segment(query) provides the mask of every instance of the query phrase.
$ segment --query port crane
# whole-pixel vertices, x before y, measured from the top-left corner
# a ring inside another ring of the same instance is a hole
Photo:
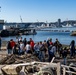
[[[21,24],[23,21],[21,17],[20,15]]]
[[[1,11],[1,5],[0,7],[0,13]]]

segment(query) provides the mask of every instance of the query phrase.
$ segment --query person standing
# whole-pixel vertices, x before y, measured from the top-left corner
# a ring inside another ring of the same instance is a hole
[[[39,53],[40,49],[39,51],[40,46],[39,48],[39,42],[38,42],[34,45],[34,49],[35,55],[39,57]]]
[[[31,44],[30,46],[30,41],[28,41],[26,45],[26,49],[25,47],[26,51],[26,53],[31,53],[32,55]]]
[[[40,48],[39,54],[39,58],[41,62],[44,62],[45,60],[45,47],[43,43],[41,42],[43,41],[40,41],[39,46],[40,47],[39,50]]]
[[[24,44],[21,40],[20,43],[19,55],[24,54],[25,50]]]
[[[32,38],[30,38],[30,43],[32,50],[33,53],[34,51],[34,40],[33,42]]]
[[[12,54],[12,49],[11,45],[11,41],[12,40],[8,41],[7,46],[8,54]]]
[[[10,45],[12,49],[11,48],[11,53],[13,53],[13,50],[16,43],[13,41],[13,39],[10,40]]]
[[[13,54],[20,54],[18,53],[20,49],[20,48],[18,44],[15,44],[14,48],[13,49]]]
[[[58,55],[59,53],[60,47],[60,43],[58,39],[56,37],[56,40],[54,44],[55,44],[56,48],[56,51]]]
[[[15,40],[16,44],[19,44],[19,40],[17,36],[16,38],[16,42]]]
[[[24,45],[25,47],[27,43],[27,41],[25,37],[23,41]]]
[[[47,42],[48,48],[50,45],[50,38],[48,38]]]
[[[56,52],[56,48],[54,43],[52,46],[51,45],[48,51],[49,57],[48,61],[51,62],[52,58],[55,57]]]
[[[22,39],[24,38],[20,37],[19,42],[22,41],[24,40]]]
[[[62,56],[64,61],[63,62],[64,65],[68,64],[67,63],[67,57],[68,51],[67,53],[67,49],[66,46],[62,52]]]
[[[70,44],[70,57],[74,57],[75,53],[75,41],[73,39]]]
[[[10,42],[12,49],[13,49],[16,43],[12,40],[14,39],[11,39]]]

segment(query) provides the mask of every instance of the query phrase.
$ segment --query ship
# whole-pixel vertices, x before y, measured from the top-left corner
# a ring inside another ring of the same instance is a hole
[[[65,24],[67,25],[62,25],[62,27],[74,27],[70,24]]]
[[[72,27],[73,27],[72,24],[69,23],[68,18],[67,20],[67,24],[66,25],[62,25],[62,27],[67,27],[65,28]]]

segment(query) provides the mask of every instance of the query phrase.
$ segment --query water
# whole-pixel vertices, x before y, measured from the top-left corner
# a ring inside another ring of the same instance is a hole
[[[69,45],[72,40],[75,40],[76,43],[76,36],[70,36],[70,32],[58,32],[44,31],[37,31],[37,34],[35,35],[22,35],[23,39],[26,38],[28,41],[30,37],[31,38],[35,41],[35,42],[47,40],[47,38],[52,38],[52,41],[55,42],[55,39],[58,38],[58,39],[60,42],[60,43]],[[72,27],[74,28],[47,28],[47,30],[51,29],[52,30],[68,30],[73,31],[71,30],[76,30],[76,27]],[[11,39],[11,38],[15,40],[16,38],[16,36],[12,37],[8,37],[2,39],[4,40],[8,40],[7,41]],[[20,39],[20,36],[19,37]]]

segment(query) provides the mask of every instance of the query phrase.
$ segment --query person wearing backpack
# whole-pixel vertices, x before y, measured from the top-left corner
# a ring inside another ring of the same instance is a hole
[[[52,58],[55,57],[56,49],[55,44],[51,45],[48,51],[49,57],[48,61],[51,62]]]
[[[62,56],[64,60],[63,63],[65,66],[66,64],[66,62],[67,58],[66,60],[67,56],[68,51],[67,53],[67,48],[65,47],[62,52]]]

